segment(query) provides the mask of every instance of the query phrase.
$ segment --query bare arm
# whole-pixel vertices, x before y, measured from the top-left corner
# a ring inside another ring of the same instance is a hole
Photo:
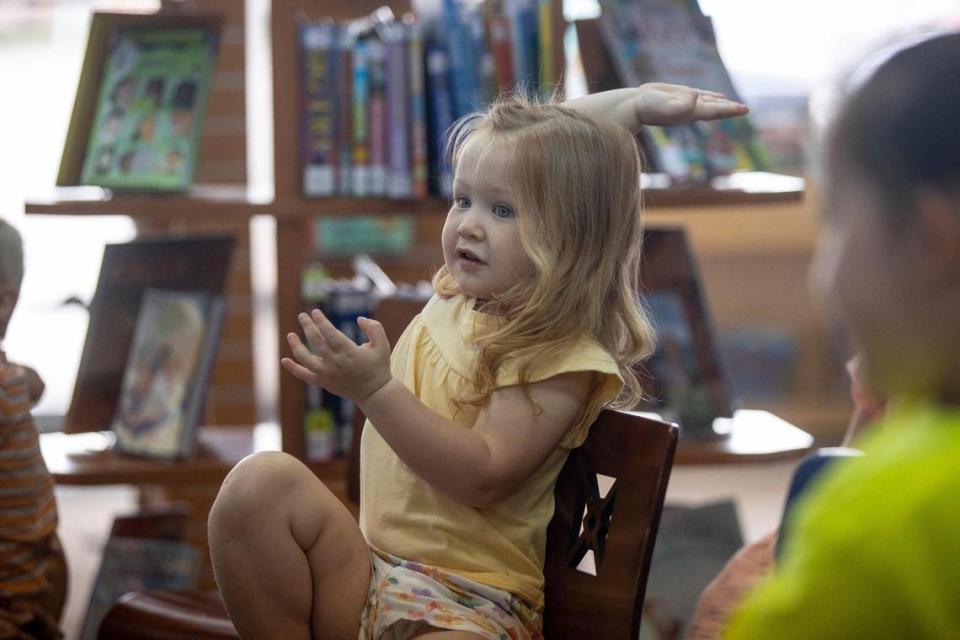
[[[389,347],[381,325],[373,320],[361,319],[361,327],[371,339],[365,345],[356,345],[329,323],[318,310],[311,317],[300,315],[305,335],[317,353],[311,353],[295,334],[288,335],[295,359],[283,358],[283,366],[298,378],[354,400],[394,451],[413,471],[439,489],[465,503],[479,507],[490,505],[508,496],[546,460],[579,415],[589,391],[591,380],[588,372],[564,374],[530,385],[528,390],[533,401],[543,409],[539,415],[518,386],[506,387],[494,391],[472,428],[463,428],[429,409],[389,373]]]
[[[637,87],[611,90],[585,96],[567,101],[564,105],[612,119],[633,132],[638,132],[643,125],[670,126],[702,120],[713,120],[745,115],[749,110],[747,106],[728,99],[722,94],[679,85],[663,83],[647,83]]]

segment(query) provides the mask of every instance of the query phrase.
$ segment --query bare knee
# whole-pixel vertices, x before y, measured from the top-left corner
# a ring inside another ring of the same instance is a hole
[[[306,485],[315,481],[315,477],[306,466],[289,454],[273,451],[256,453],[240,461],[225,478],[210,512],[208,524],[211,532],[221,532],[231,536],[235,536],[283,518],[283,512],[289,510]]]

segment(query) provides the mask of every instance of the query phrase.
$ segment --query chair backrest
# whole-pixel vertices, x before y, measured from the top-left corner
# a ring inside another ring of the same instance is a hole
[[[635,412],[605,410],[592,427],[585,443],[571,453],[559,477],[556,489],[556,509],[548,530],[545,566],[546,598],[544,637],[550,640],[587,637],[592,640],[635,639],[639,636],[640,619],[651,559],[678,437],[678,426],[643,417]],[[595,575],[587,573],[592,563]]]

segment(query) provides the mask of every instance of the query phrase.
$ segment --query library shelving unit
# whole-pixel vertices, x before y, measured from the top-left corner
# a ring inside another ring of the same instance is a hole
[[[381,0],[317,3],[312,0],[272,0],[270,23],[272,67],[275,190],[271,198],[249,192],[244,183],[218,187],[201,184],[182,196],[114,195],[84,188],[62,190],[47,199],[29,201],[27,211],[34,214],[122,214],[160,223],[190,219],[236,223],[249,221],[250,215],[268,213],[276,218],[278,343],[282,354],[288,351],[284,335],[297,329],[296,316],[302,309],[300,278],[302,267],[311,257],[312,221],[320,216],[383,215],[413,215],[416,221],[415,248],[408,256],[385,259],[380,263],[394,278],[406,280],[424,278],[439,261],[438,241],[447,204],[443,199],[397,200],[382,198],[308,198],[302,195],[299,130],[301,94],[296,45],[296,20],[329,17],[339,20],[358,18],[384,4]],[[803,358],[796,397],[774,408],[782,417],[811,431],[808,417],[838,430],[848,407],[820,380],[830,365],[827,358],[828,342],[819,330],[812,312],[804,309],[799,318],[785,309],[801,297],[794,285],[804,288],[803,275],[813,242],[814,218],[804,197],[803,181],[765,174],[754,174],[708,187],[685,189],[647,188],[644,195],[648,224],[681,224],[688,228],[703,273],[709,304],[719,327],[736,327],[757,319],[797,329],[804,340],[800,351],[819,355]],[[283,450],[305,461],[304,415],[305,393],[302,383],[281,371],[278,413]],[[310,464],[323,479],[343,480],[344,464],[340,461]],[[406,0],[387,2],[398,16],[411,9]],[[555,3],[554,33],[562,33],[563,19],[559,3]],[[197,10],[221,6],[224,0],[196,0]],[[757,281],[745,286],[739,268],[755,274]],[[776,279],[784,276],[789,284]]]

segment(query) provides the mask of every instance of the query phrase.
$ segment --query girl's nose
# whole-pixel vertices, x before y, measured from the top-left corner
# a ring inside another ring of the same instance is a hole
[[[464,214],[458,226],[458,235],[464,238],[479,240],[485,236],[481,222],[475,212],[471,211]]]

